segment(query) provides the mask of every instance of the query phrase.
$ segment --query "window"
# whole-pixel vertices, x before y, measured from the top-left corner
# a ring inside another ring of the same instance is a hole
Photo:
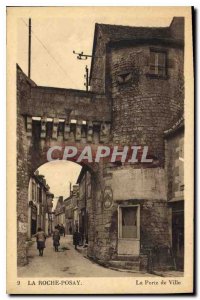
[[[126,207],[120,207],[119,214],[119,238],[139,238],[139,207],[137,206],[128,206]]]
[[[32,201],[35,201],[35,184],[32,180]]]
[[[91,198],[91,184],[90,182],[87,186],[87,197],[90,198]]]
[[[38,187],[39,197],[39,202],[42,203],[42,190],[43,192],[42,188]]]
[[[167,75],[166,68],[166,52],[162,51],[155,50],[151,50],[150,53],[150,74],[158,76],[165,76]]]

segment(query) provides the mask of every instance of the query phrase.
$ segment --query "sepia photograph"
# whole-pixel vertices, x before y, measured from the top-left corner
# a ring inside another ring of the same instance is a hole
[[[14,138],[12,142],[13,159],[9,158],[10,183],[8,197],[13,200],[6,213],[13,213],[13,221],[17,227],[8,227],[8,245],[14,246],[11,261],[7,257],[8,285],[10,293],[58,293],[62,290],[65,294],[142,293],[180,293],[193,292],[193,164],[184,168],[186,162],[193,157],[193,108],[192,7],[33,7],[7,7],[8,59],[7,83],[10,93],[7,100],[8,114],[13,123],[8,126]],[[91,283],[95,278],[99,281],[105,280],[110,288],[90,287]],[[9,269],[14,265],[14,275]]]

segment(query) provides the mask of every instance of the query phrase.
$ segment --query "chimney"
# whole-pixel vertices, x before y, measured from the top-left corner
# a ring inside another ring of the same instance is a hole
[[[184,17],[174,17],[170,25],[170,29],[172,37],[176,39],[184,40]]]

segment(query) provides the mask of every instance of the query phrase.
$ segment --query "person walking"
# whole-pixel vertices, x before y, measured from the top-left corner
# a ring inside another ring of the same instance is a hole
[[[43,256],[43,252],[45,247],[46,235],[44,231],[39,227],[36,234],[34,235],[36,238],[37,244],[37,248],[39,251],[39,256]]]
[[[78,226],[76,229],[76,230],[73,235],[73,245],[75,246],[75,250],[77,250],[77,246],[79,245],[80,239],[80,234],[78,230]]]
[[[58,247],[60,244],[60,233],[56,225],[55,228],[55,229],[53,233],[53,245],[56,253],[57,251],[58,253]]]
[[[60,234],[64,236],[65,238],[65,228],[63,224],[61,224],[60,229]]]
[[[56,226],[60,234],[60,224],[56,224],[58,225]]]
[[[84,232],[83,227],[80,227],[79,231],[80,233],[80,242],[79,242],[82,247],[84,244]]]
[[[69,231],[70,235],[72,235],[72,228],[70,224]]]

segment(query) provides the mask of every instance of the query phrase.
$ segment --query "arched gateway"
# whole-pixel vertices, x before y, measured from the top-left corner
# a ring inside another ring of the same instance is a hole
[[[37,169],[42,165],[48,162],[47,157],[47,153],[50,148],[57,145],[63,147],[71,145],[75,146],[79,149],[82,148],[87,144],[99,144],[108,142],[110,135],[110,110],[108,105],[104,96],[82,91],[53,88],[39,87],[25,75],[18,65],[17,68],[17,126],[17,133],[18,137],[17,148],[17,183],[18,239],[18,262],[20,265],[27,262],[26,248],[27,232],[27,212],[28,186],[30,178]],[[99,177],[100,169],[100,164],[94,163],[84,163],[80,163],[84,168],[84,170],[91,173],[93,180],[94,190],[97,191],[99,185],[101,195],[101,182]]]
[[[135,145],[148,146],[154,158],[152,164],[110,163],[101,162],[97,164],[91,163],[84,168],[85,173],[89,170],[92,176],[92,195],[88,200],[88,255],[94,259],[102,263],[141,269],[147,267],[147,255],[149,250],[154,249],[156,258],[162,251],[162,259],[159,263],[168,263],[168,251],[171,242],[167,199],[168,187],[166,181],[164,132],[176,123],[183,114],[184,92],[183,62],[184,54],[184,18],[174,18],[169,27],[157,28],[142,28],[96,24],[95,29],[93,52],[90,76],[90,92],[68,89],[45,87],[38,86],[23,73],[17,65],[17,191],[18,265],[27,263],[26,247],[27,231],[27,198],[29,178],[36,169],[47,161],[47,152],[50,147],[74,145],[80,149],[84,145],[115,145],[130,146]]]

